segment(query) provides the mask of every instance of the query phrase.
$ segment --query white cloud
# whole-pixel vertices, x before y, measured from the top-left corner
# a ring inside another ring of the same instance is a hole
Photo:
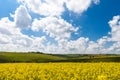
[[[88,46],[86,49],[86,53],[92,54],[97,53],[99,53],[99,47],[98,43],[96,43],[93,41],[89,41]]]
[[[61,16],[62,14],[65,10],[64,4],[66,4],[66,6],[68,9],[69,10],[75,13],[79,13],[80,14],[87,10],[90,6],[93,1],[96,5],[97,4],[101,1],[97,0],[43,0],[45,1],[41,0],[18,0],[18,2],[23,4],[27,6],[31,11],[37,14],[45,16]]]
[[[13,26],[13,23],[10,21],[9,21],[8,17],[4,17],[6,18],[2,18],[0,21],[0,44],[6,44],[10,42],[11,40],[11,38],[9,36],[15,33],[12,31],[15,29],[12,29],[13,27],[10,28],[10,26]]]
[[[75,40],[71,40],[71,34],[73,33],[77,33],[78,29],[78,27],[76,27],[66,21],[60,17],[64,11],[65,9],[63,5],[65,2],[67,9],[75,13],[79,13],[80,14],[87,10],[90,6],[93,1],[96,5],[97,4],[101,1],[97,0],[53,0],[49,1],[51,0],[17,0],[20,2],[22,1],[22,5],[19,6],[16,10],[14,15],[12,15],[14,19],[14,21],[10,21],[8,17],[3,17],[5,18],[0,19],[0,51],[37,51],[51,53],[119,53],[120,51],[120,15],[116,16],[114,16],[112,20],[109,21],[110,29],[111,27],[111,32],[109,32],[111,36],[112,37],[106,36],[104,36],[96,41],[92,41],[87,38],[81,36],[77,39]],[[35,32],[40,31],[42,31],[46,33],[47,34],[43,36],[39,37],[31,36],[26,35],[21,32],[23,30],[20,28],[26,28],[29,27]],[[32,19],[29,13],[28,14],[28,9],[31,9],[31,11],[37,14],[43,15],[46,17],[38,19],[34,19],[32,23],[31,20]],[[47,39],[46,35],[49,35],[51,37],[56,40],[56,43],[51,42]]]
[[[71,33],[73,32],[77,32],[78,28],[79,27],[76,28],[72,26],[72,25],[61,18],[53,17],[45,17],[47,18],[43,18],[40,20],[36,19],[33,21],[32,30],[35,31],[43,30],[43,32],[44,32],[51,37],[55,38],[57,40],[62,39],[66,38],[64,39],[69,39],[71,37]]]
[[[1,19],[0,22],[0,33],[2,34],[11,35],[11,31],[12,29],[11,28],[9,29],[10,26],[13,26],[13,23],[10,21],[9,21],[8,17],[5,17]]]
[[[19,6],[16,10],[14,16],[13,14],[14,21],[17,27],[24,28],[26,28],[30,26],[31,22],[31,17],[28,12],[26,8],[27,7],[20,5],[22,6]]]
[[[71,25],[62,19],[61,18],[51,17],[42,18],[41,20],[37,20],[33,22],[33,26],[35,31],[39,31],[39,29],[43,30],[50,35],[51,33],[53,38],[59,38],[57,37],[61,38],[57,40],[58,44],[54,44],[49,42],[48,43],[44,43],[48,40],[47,39],[45,36],[37,37],[33,37],[35,36],[30,37],[26,35],[22,34],[20,29],[16,27],[15,26],[14,22],[10,21],[7,17],[0,20],[0,51],[22,51],[20,52],[29,51],[37,51],[51,53],[119,53],[120,51],[120,45],[119,36],[117,35],[119,32],[120,31],[119,28],[120,23],[119,22],[119,16],[116,16],[111,20],[109,22],[111,28],[111,32],[110,32],[112,36],[111,37],[105,36],[104,36],[96,41],[91,41],[87,38],[83,37],[81,37],[75,40],[71,40],[69,39],[71,38],[67,36],[68,39],[66,39],[66,37],[65,33],[69,33],[70,35],[72,30],[74,32],[78,31]],[[53,26],[52,30],[50,29],[48,29],[52,27]],[[50,26],[50,27],[47,25],[48,23]],[[112,42],[114,43],[110,44],[108,44]],[[60,37],[61,35],[62,37],[62,38]],[[60,34],[63,33],[64,33],[64,34]],[[64,23],[64,27],[63,25]],[[54,26],[55,25],[57,26]],[[44,30],[45,29],[47,30]]]
[[[109,38],[107,36],[103,36],[103,38],[98,39],[97,42],[99,45],[103,45],[107,42],[105,41],[108,41]]]
[[[28,8],[33,12],[41,15],[48,16],[60,16],[64,10],[63,3],[64,5],[64,0],[43,0],[45,1],[41,0],[18,0],[18,2],[21,2],[27,5]]]
[[[87,46],[86,46],[89,41],[89,39],[87,38],[81,37],[76,40],[71,40],[69,41],[65,39],[62,39],[58,41],[58,44],[55,44],[49,43],[46,45],[44,50],[46,51],[44,52],[50,53],[54,53],[52,54],[56,53],[65,54],[70,53],[74,53],[72,54],[76,53],[80,54],[78,53],[84,53]]]
[[[57,45],[53,44],[47,44],[46,49],[45,47],[45,52],[48,53],[57,54],[55,53],[60,53],[65,50],[60,51],[60,49]]]
[[[45,52],[46,47],[44,43],[45,43],[46,39],[46,37],[45,36],[37,37],[33,37],[35,36],[31,37],[32,39],[32,44],[30,46],[28,51],[41,52]]]
[[[15,26],[14,22],[11,21],[7,18],[9,17],[4,17],[6,18],[2,18],[0,21],[0,51],[21,51],[19,52],[32,51],[41,50],[41,45],[43,45],[43,44],[46,39],[44,36],[38,37],[33,37],[35,36],[31,37],[30,37],[26,35],[25,35],[22,33],[21,32],[20,28],[15,27]],[[36,45],[38,46],[35,46]]]
[[[111,28],[111,33],[110,31],[111,37],[111,39],[110,37],[111,41],[114,41],[113,45],[110,46],[107,51],[111,52],[112,53],[120,53],[120,15],[116,15],[118,16],[114,16],[112,20],[109,21],[109,24]]]
[[[87,10],[90,5],[92,1],[90,0],[67,0],[66,5],[69,10],[74,12],[77,13],[81,13]]]
[[[111,28],[111,33],[110,33],[112,36],[112,40],[115,41],[120,41],[120,15],[116,16],[114,16],[112,20],[108,22],[110,23],[109,24]]]
[[[111,37],[105,36],[97,40],[97,42],[93,42],[92,40],[92,42],[90,41],[88,45],[87,52],[88,53],[90,52],[93,53],[91,52],[96,53],[119,53],[120,51],[120,45],[119,47],[120,43],[120,34],[119,36],[120,32],[120,23],[119,19],[120,21],[120,16],[118,15],[116,16],[114,16],[113,19],[108,22],[111,28],[111,32],[110,33]]]
[[[111,49],[112,51],[112,53],[119,53],[120,51],[120,42],[117,42],[113,44],[113,46],[109,47],[113,49]]]
[[[1,18],[0,21],[0,51],[17,51],[21,52],[30,51],[35,51],[39,50],[40,52],[41,48],[41,47],[46,39],[44,36],[38,37],[31,36],[33,37],[31,37],[22,33],[21,30],[21,28],[26,27],[27,27],[30,19],[31,19],[28,13],[24,6],[20,6],[20,8],[19,6],[15,12],[15,15],[11,15],[16,19],[14,21],[10,21],[8,17]],[[26,23],[22,24],[22,20],[23,21],[25,20]],[[16,25],[17,22],[18,22],[20,23]],[[44,45],[43,47],[45,48]]]
[[[81,37],[76,40],[73,40],[69,41],[66,47],[68,49],[66,50],[70,52],[68,53],[85,53],[87,45],[89,41],[89,39],[87,38]]]

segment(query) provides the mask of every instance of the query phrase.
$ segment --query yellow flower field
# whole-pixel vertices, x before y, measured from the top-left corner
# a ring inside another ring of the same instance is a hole
[[[1,63],[0,66],[0,80],[120,80],[120,63]]]

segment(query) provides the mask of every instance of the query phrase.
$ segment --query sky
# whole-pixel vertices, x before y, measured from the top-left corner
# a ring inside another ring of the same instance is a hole
[[[120,52],[120,4],[119,6],[120,1],[118,0],[0,0],[0,51],[11,52],[40,52],[58,54],[56,53],[63,54],[114,54],[119,54]]]

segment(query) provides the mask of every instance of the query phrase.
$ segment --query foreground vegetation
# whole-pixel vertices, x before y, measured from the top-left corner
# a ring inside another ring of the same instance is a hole
[[[2,64],[1,62],[0,67],[0,80],[120,80],[120,63],[6,63]]]
[[[49,54],[37,53],[33,52],[25,53],[20,53],[16,52],[18,53],[12,52],[0,52],[0,63],[12,63],[17,62],[15,63],[22,62],[33,62],[31,63],[38,62],[36,63],[45,62],[120,62],[120,55],[106,54],[102,55],[104,54],[88,54],[90,55],[84,54],[85,55],[81,54],[61,54],[63,55],[59,54]]]

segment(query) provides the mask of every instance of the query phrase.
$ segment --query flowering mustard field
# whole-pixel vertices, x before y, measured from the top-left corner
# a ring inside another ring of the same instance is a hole
[[[3,63],[5,64],[0,64],[0,80],[120,80],[120,63]]]

